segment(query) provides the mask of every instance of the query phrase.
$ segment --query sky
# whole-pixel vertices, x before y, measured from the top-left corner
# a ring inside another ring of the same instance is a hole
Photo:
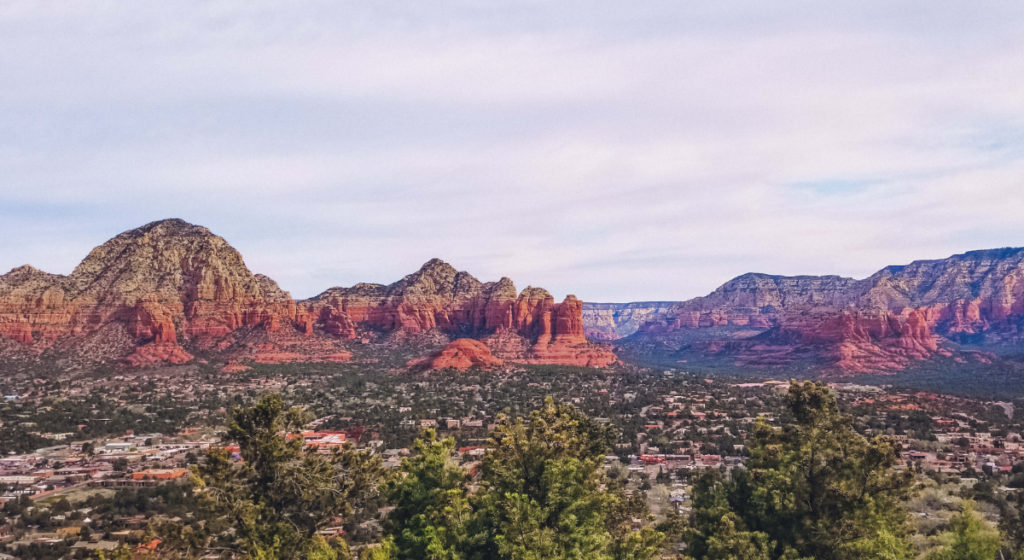
[[[92,247],[127,229],[170,216],[206,226],[239,249],[251,269],[269,275],[298,298],[359,282],[391,283],[436,256],[487,281],[509,276],[520,289],[530,284],[591,301],[677,300],[702,295],[741,273],[868,275],[886,265],[986,248],[1024,245],[1024,14],[1023,2],[733,2],[359,1],[56,2],[4,0],[0,2],[0,271],[28,263],[53,273],[69,273]]]

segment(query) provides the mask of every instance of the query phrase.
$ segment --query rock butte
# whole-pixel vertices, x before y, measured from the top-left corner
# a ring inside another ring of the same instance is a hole
[[[69,276],[47,274],[25,265],[0,276],[0,337],[16,342],[20,350],[74,357],[81,366],[115,359],[128,366],[187,363],[196,351],[223,357],[236,370],[243,361],[262,363],[343,361],[351,358],[350,342],[377,339],[394,332],[412,335],[438,331],[451,338],[495,339],[504,342],[501,357],[511,361],[575,365],[602,365],[616,361],[608,347],[588,342],[584,336],[581,303],[572,295],[559,304],[544,289],[528,287],[519,294],[509,278],[485,284],[437,259],[393,285],[359,284],[351,288],[332,288],[309,300],[296,302],[270,278],[250,272],[237,250],[205,228],[171,218],[122,233],[93,250]]]
[[[450,368],[460,370],[465,370],[475,366],[486,369],[500,366],[504,363],[492,354],[487,346],[478,340],[461,338],[451,342],[440,351],[427,358],[413,361],[408,364],[411,368],[437,370]]]

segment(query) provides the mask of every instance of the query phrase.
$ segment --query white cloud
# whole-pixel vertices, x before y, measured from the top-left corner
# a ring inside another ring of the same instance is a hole
[[[9,2],[0,6],[0,128],[0,238],[0,268],[28,263],[67,273],[90,247],[128,227],[175,215],[209,226],[241,249],[252,269],[267,273],[301,297],[335,284],[394,280],[436,255],[487,280],[501,276],[598,301],[698,296],[742,272],[867,274],[882,266],[975,248],[1024,244],[1024,71],[1023,6],[1007,3],[981,10],[968,1],[927,7],[909,4],[720,2],[707,6],[652,2],[637,6],[597,2],[408,4],[231,2],[156,4],[81,2],[53,9],[43,2]]]

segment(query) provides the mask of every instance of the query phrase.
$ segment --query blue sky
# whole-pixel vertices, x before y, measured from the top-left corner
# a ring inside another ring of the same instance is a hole
[[[0,10],[0,270],[27,263],[66,274],[92,247],[123,230],[168,216],[206,225],[240,249],[251,269],[269,275],[299,298],[331,286],[397,279],[436,256],[485,280],[503,277],[596,301],[679,299],[701,295],[741,272],[866,275],[884,266],[982,248],[1024,244],[1024,3],[922,2],[579,2],[306,2],[6,2]]]

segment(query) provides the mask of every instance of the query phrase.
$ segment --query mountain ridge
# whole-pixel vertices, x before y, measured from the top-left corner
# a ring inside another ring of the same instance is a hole
[[[624,355],[656,355],[674,363],[713,362],[739,368],[784,368],[795,363],[839,373],[889,373],[937,357],[959,360],[986,360],[1003,349],[1024,347],[1024,248],[1010,247],[969,251],[948,257],[887,266],[862,280],[834,275],[781,276],[752,272],[734,277],[705,296],[677,302],[587,303],[570,294],[559,302],[545,289],[528,285],[520,291],[509,277],[484,282],[436,257],[392,284],[358,283],[350,287],[331,287],[308,299],[295,300],[270,277],[251,271],[236,248],[206,228],[178,219],[159,220],[121,233],[92,249],[69,275],[51,274],[23,264],[0,277],[0,360],[49,355],[77,365],[114,362],[135,366],[188,363],[200,355],[233,364],[348,360],[362,344],[402,345],[410,339],[430,340],[431,352],[457,340],[474,339],[493,353],[493,360],[466,341],[449,349],[449,354],[488,363],[511,362],[604,367],[618,360],[607,344],[613,340]]]
[[[958,346],[967,344],[993,348],[1024,343],[1024,248],[1007,248],[968,251],[942,259],[917,260],[905,265],[890,265],[861,280],[837,276],[783,276],[749,273],[733,278],[706,296],[685,300],[654,316],[625,337],[622,345],[628,349],[674,355],[684,361],[695,355],[714,356],[738,366],[782,366],[813,355],[822,366],[845,372],[891,372],[936,356],[978,359],[977,353],[957,354]]]
[[[502,359],[574,365],[608,365],[616,360],[610,350],[585,340],[580,305],[573,295],[557,305],[546,291],[530,287],[517,295],[510,279],[485,284],[437,259],[428,260],[419,270],[390,285],[358,284],[352,288],[331,288],[314,298],[296,301],[267,276],[251,272],[239,251],[208,229],[174,218],[156,221],[121,233],[93,249],[69,275],[51,275],[24,264],[0,276],[0,338],[12,340],[31,353],[73,356],[73,362],[84,364],[114,361],[133,366],[190,362],[198,351],[232,361],[339,361],[351,358],[351,341],[370,342],[394,331],[417,335],[435,331],[454,336],[469,333],[481,338],[500,335]],[[494,299],[493,310],[479,307]],[[341,299],[329,302],[332,293]]]

